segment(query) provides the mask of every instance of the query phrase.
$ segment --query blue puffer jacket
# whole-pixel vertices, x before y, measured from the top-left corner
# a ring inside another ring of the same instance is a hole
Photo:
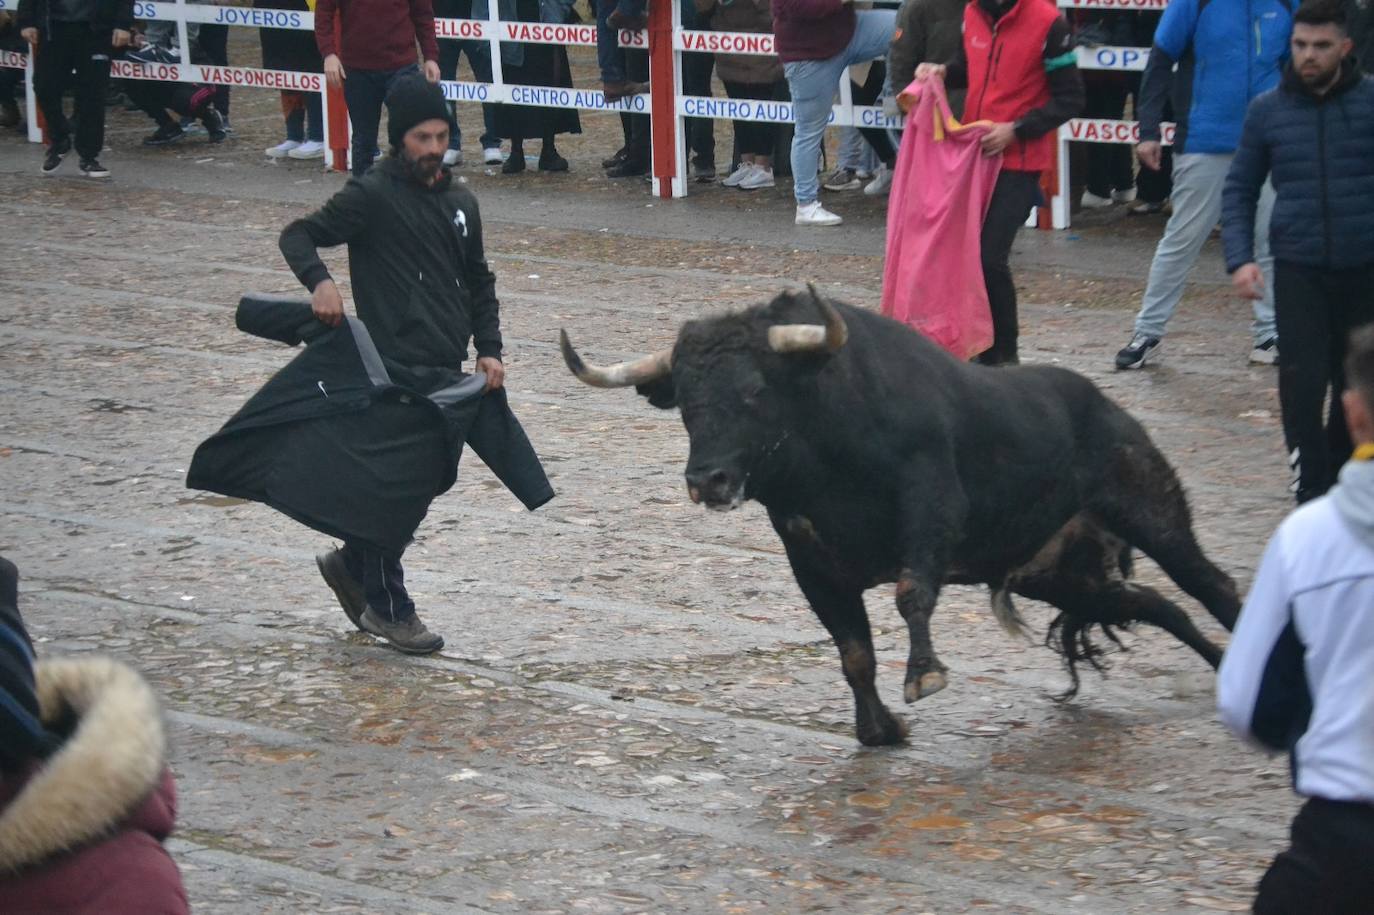
[[[1374,77],[1362,76],[1353,59],[1347,59],[1340,80],[1323,96],[1313,96],[1290,67],[1281,87],[1254,100],[1246,117],[1243,134],[1223,191],[1223,241],[1228,272],[1254,260],[1253,227],[1257,198],[1266,176],[1271,174],[1276,196],[1269,235],[1274,259],[1324,269],[1349,269],[1374,264]]]
[[[1138,115],[1142,140],[1158,140],[1165,104],[1171,97],[1177,122],[1174,144],[1175,152],[1229,154],[1236,148],[1249,101],[1278,84],[1281,70],[1287,59],[1294,0],[1170,0],[1158,25],[1142,82]]]

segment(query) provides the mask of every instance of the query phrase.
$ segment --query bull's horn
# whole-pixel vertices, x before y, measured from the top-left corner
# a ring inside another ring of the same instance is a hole
[[[569,368],[578,379],[591,386],[608,388],[633,386],[651,382],[667,375],[671,368],[672,349],[668,349],[631,361],[605,367],[587,365],[573,348],[565,331],[560,329],[560,345],[564,359]]]
[[[817,352],[835,353],[847,342],[848,330],[843,318],[830,302],[817,291],[814,286],[807,284],[813,298],[822,312],[825,320],[825,325],[796,324],[776,325],[769,328],[768,335],[770,347],[780,353]]]

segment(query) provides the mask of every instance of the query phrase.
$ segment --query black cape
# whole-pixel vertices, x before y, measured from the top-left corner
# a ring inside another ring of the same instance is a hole
[[[464,444],[468,442],[501,481],[531,511],[549,501],[555,494],[526,434],[509,407],[503,388],[483,394],[485,376],[440,369],[415,370],[382,358],[363,324],[353,317],[332,329],[314,319],[309,302],[270,296],[244,296],[235,317],[240,330],[294,346],[304,341],[307,347],[275,374],[221,429],[197,448],[188,472],[186,486],[264,503],[316,530],[347,541],[360,542],[399,556],[428,510],[429,503],[453,485]]]

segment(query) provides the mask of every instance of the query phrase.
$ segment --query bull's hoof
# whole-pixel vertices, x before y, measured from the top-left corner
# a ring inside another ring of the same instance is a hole
[[[908,733],[907,725],[901,720],[885,712],[883,720],[867,727],[860,725],[857,731],[857,736],[862,745],[869,746],[885,746],[899,744],[906,740]]]
[[[944,673],[939,671],[930,671],[906,682],[904,689],[904,702],[910,704],[934,694],[947,687],[947,679]]]

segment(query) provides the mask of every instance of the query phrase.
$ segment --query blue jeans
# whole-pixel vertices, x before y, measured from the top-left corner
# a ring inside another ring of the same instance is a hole
[[[795,128],[791,151],[795,198],[799,206],[817,201],[819,190],[818,171],[821,147],[840,79],[846,68],[853,64],[885,56],[894,34],[896,14],[894,10],[870,10],[856,12],[856,27],[847,47],[834,57],[823,60],[785,62],[784,71],[791,91]]]
[[[618,31],[608,24],[607,18],[618,6],[616,0],[594,0],[597,30],[597,59],[603,83],[623,83],[627,81],[627,75],[624,52],[618,45]]]
[[[1135,333],[1161,338],[1181,299],[1188,276],[1213,228],[1221,217],[1223,187],[1233,156],[1229,154],[1186,153],[1174,156],[1172,201],[1173,211],[1154,255],[1141,308],[1135,320]],[[1265,297],[1254,301],[1253,339],[1258,345],[1276,335],[1273,289],[1273,260],[1269,246],[1269,225],[1274,203],[1274,192],[1271,184],[1266,181],[1259,198],[1254,229],[1256,261],[1265,275]]]
[[[493,71],[489,42],[473,40],[439,40],[439,65],[442,79],[453,80],[458,79],[458,64],[462,54],[466,54],[475,79],[480,82],[492,83]],[[496,135],[495,122],[495,105],[488,103],[482,103],[484,129],[479,141],[483,149],[500,148],[500,138]],[[454,150],[461,150],[461,128],[458,124],[456,104],[454,110],[454,129],[450,137],[449,147]]]
[[[352,175],[361,177],[372,165],[376,152],[381,111],[388,91],[398,78],[419,72],[418,65],[413,64],[396,70],[373,70],[347,69],[343,90],[353,130],[352,145]]]

